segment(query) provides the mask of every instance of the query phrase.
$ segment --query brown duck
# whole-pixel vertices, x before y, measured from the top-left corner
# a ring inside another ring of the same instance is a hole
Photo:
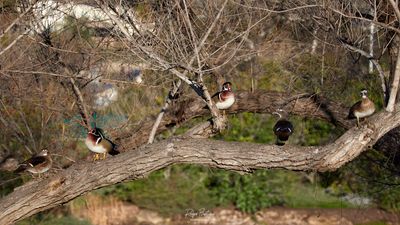
[[[367,90],[363,89],[360,93],[362,98],[362,100],[357,102],[350,108],[348,116],[348,119],[352,119],[356,118],[357,120],[357,126],[359,126],[359,119],[367,117],[371,115],[375,112],[375,106],[373,102],[368,98],[367,93],[368,93]]]

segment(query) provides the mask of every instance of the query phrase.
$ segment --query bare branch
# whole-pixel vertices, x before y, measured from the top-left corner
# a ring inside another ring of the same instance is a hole
[[[387,103],[389,95],[388,94],[387,83],[384,72],[381,66],[377,60],[371,55],[367,52],[361,49],[342,41],[339,42],[346,48],[352,51],[356,52],[365,57],[371,62],[372,62],[376,69],[377,69],[381,82],[381,86],[384,98],[384,102]]]
[[[399,8],[398,3],[397,3],[393,0],[389,0],[389,2],[392,6],[396,16],[399,21],[400,21],[400,12]]]
[[[400,125],[400,113],[398,105],[395,113],[382,112],[378,113],[369,119],[369,123],[360,128],[353,127],[333,143],[325,146],[300,147],[286,145],[282,147],[272,145],[238,142],[229,142],[204,139],[176,138],[163,141],[154,144],[143,146],[137,151],[130,151],[100,162],[84,162],[75,164],[69,168],[45,179],[33,181],[22,186],[9,195],[0,200],[0,223],[6,225],[10,224],[34,214],[67,202],[91,190],[117,183],[142,178],[154,171],[178,163],[187,163],[205,165],[229,170],[250,172],[255,169],[284,168],[292,170],[315,171],[326,171],[335,170],[356,157],[362,152],[372,146],[381,137],[392,129]]]
[[[386,109],[389,112],[393,112],[397,94],[400,80],[400,46],[399,46],[397,58],[396,62],[396,66],[395,68],[393,81],[391,87],[390,94],[388,102]]]
[[[36,5],[37,1],[38,0],[35,0],[29,7],[14,20],[3,32],[0,36],[0,39],[2,39],[5,34],[12,29],[12,27],[18,23],[21,18],[25,16],[28,12],[30,12],[35,5]]]
[[[73,91],[77,100],[77,104],[81,115],[84,122],[86,126],[87,130],[90,130],[90,122],[89,118],[90,118],[88,113],[86,107],[82,94],[79,88],[75,82],[75,79],[71,76],[69,80],[73,88]]]
[[[279,108],[284,108],[290,110],[291,114],[299,116],[324,120],[334,125],[349,129],[355,125],[351,120],[347,120],[348,108],[340,104],[315,94],[302,94],[291,96],[284,93],[258,90],[254,92],[240,91],[235,92],[236,103],[231,108],[227,110],[227,113],[234,114],[243,112],[266,113],[270,113],[274,112]],[[175,104],[173,108],[170,107],[163,117],[157,130],[157,133],[162,132],[175,125],[180,125],[196,117],[210,115],[203,101],[199,98],[191,98],[189,99],[182,99]],[[141,123],[136,131],[132,135],[132,132],[116,132],[111,135],[118,137],[116,141],[119,146],[119,150],[123,152],[133,148],[136,148],[144,144],[148,141],[149,133],[154,123],[149,120],[143,120],[147,122]],[[192,128],[186,135],[198,138],[201,137],[209,137],[212,131],[208,129],[213,124],[207,121]]]
[[[149,144],[153,143],[157,130],[166,111],[171,103],[172,100],[177,93],[182,83],[180,79],[176,84],[173,85],[173,87],[168,94],[167,99],[166,97],[165,103],[163,107],[158,115],[154,124],[151,130],[148,141]]]
[[[30,31],[28,30],[26,30],[26,31],[19,35],[6,47],[2,50],[0,52],[0,56],[2,55],[13,46],[23,37]]]

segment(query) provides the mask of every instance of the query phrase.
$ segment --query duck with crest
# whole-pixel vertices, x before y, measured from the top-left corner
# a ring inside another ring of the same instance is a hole
[[[229,108],[233,105],[235,101],[235,97],[233,92],[232,90],[232,86],[231,82],[225,82],[222,86],[222,90],[213,95],[213,97],[217,95],[218,95],[219,101],[215,104],[217,108],[221,110],[225,110]]]
[[[367,95],[368,91],[365,89],[363,89],[360,93],[362,99],[354,104],[349,110],[348,119],[352,119],[356,118],[357,120],[357,125],[359,128],[360,124],[360,119],[367,117],[371,115],[375,112],[375,107],[374,102],[369,99]]]
[[[89,130],[89,131],[85,140],[86,145],[92,152],[96,153],[94,157],[94,161],[99,159],[99,154],[103,155],[102,159],[105,159],[107,153],[111,155],[116,155],[120,153],[116,150],[116,145],[104,136],[103,130],[97,127],[92,128],[94,129]]]
[[[275,134],[277,138],[276,140],[276,144],[280,146],[283,146],[288,139],[290,135],[294,132],[294,128],[292,124],[287,118],[287,113],[281,109],[280,109],[276,112],[272,113],[279,116],[279,117],[278,121],[276,123],[273,128],[274,134]]]

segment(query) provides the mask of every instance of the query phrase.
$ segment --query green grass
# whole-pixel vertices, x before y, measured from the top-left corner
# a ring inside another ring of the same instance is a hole
[[[293,183],[285,195],[285,206],[293,208],[350,208],[357,207],[335,196],[325,193],[324,189],[316,185],[314,186],[310,184],[305,185],[300,183]]]

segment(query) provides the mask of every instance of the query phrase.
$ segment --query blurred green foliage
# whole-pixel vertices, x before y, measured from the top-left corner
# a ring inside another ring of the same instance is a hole
[[[141,207],[157,211],[163,214],[183,213],[188,209],[199,209],[203,208],[210,209],[215,207],[232,205],[243,211],[253,213],[261,209],[272,206],[281,205],[293,207],[321,207],[325,208],[352,207],[352,205],[340,199],[336,196],[327,193],[317,184],[311,184],[303,173],[283,170],[257,170],[250,174],[242,175],[238,173],[192,165],[174,165],[151,174],[145,179],[115,185],[96,191],[102,195],[110,195],[115,196],[122,200],[131,202]],[[230,141],[240,141],[266,143],[275,143],[275,138],[272,128],[277,118],[272,116],[249,113],[244,113],[229,117],[229,129],[215,138]],[[297,128],[296,133],[291,139],[291,143],[304,145],[328,142],[341,134],[339,130],[326,122],[290,117]]]
[[[93,37],[94,31],[93,29],[87,26],[87,22],[91,22],[85,17],[76,18],[71,16],[66,16],[64,20],[65,20],[64,25],[64,35],[67,34],[74,36],[76,36],[84,40],[89,41]]]
[[[211,190],[211,194],[217,198],[220,205],[227,205],[232,204],[242,211],[253,213],[261,209],[275,205],[279,205],[283,204],[283,196],[282,189],[280,188],[283,183],[281,179],[276,179],[276,172],[262,170],[257,171],[252,174],[241,175],[237,173],[219,170],[209,176],[206,183],[207,188]]]
[[[337,183],[347,185],[348,189],[347,192],[353,192],[365,197],[368,197],[374,200],[377,205],[382,208],[393,211],[400,211],[400,178],[399,176],[400,172],[397,167],[392,158],[393,156],[388,156],[374,149],[370,149],[362,154],[352,162],[339,170],[341,174],[335,181]]]
[[[21,177],[17,177],[14,173],[4,171],[0,172],[0,198],[12,192],[15,187],[23,184],[24,183],[22,178]]]
[[[211,195],[211,191],[205,186],[205,180],[208,178],[209,168],[197,166],[185,165],[176,165],[152,173],[145,179],[124,183],[101,189],[98,192],[103,195],[111,195],[125,201],[131,202],[141,207],[157,211],[163,214],[171,214],[182,213],[187,209],[213,208],[216,204],[216,199]]]

